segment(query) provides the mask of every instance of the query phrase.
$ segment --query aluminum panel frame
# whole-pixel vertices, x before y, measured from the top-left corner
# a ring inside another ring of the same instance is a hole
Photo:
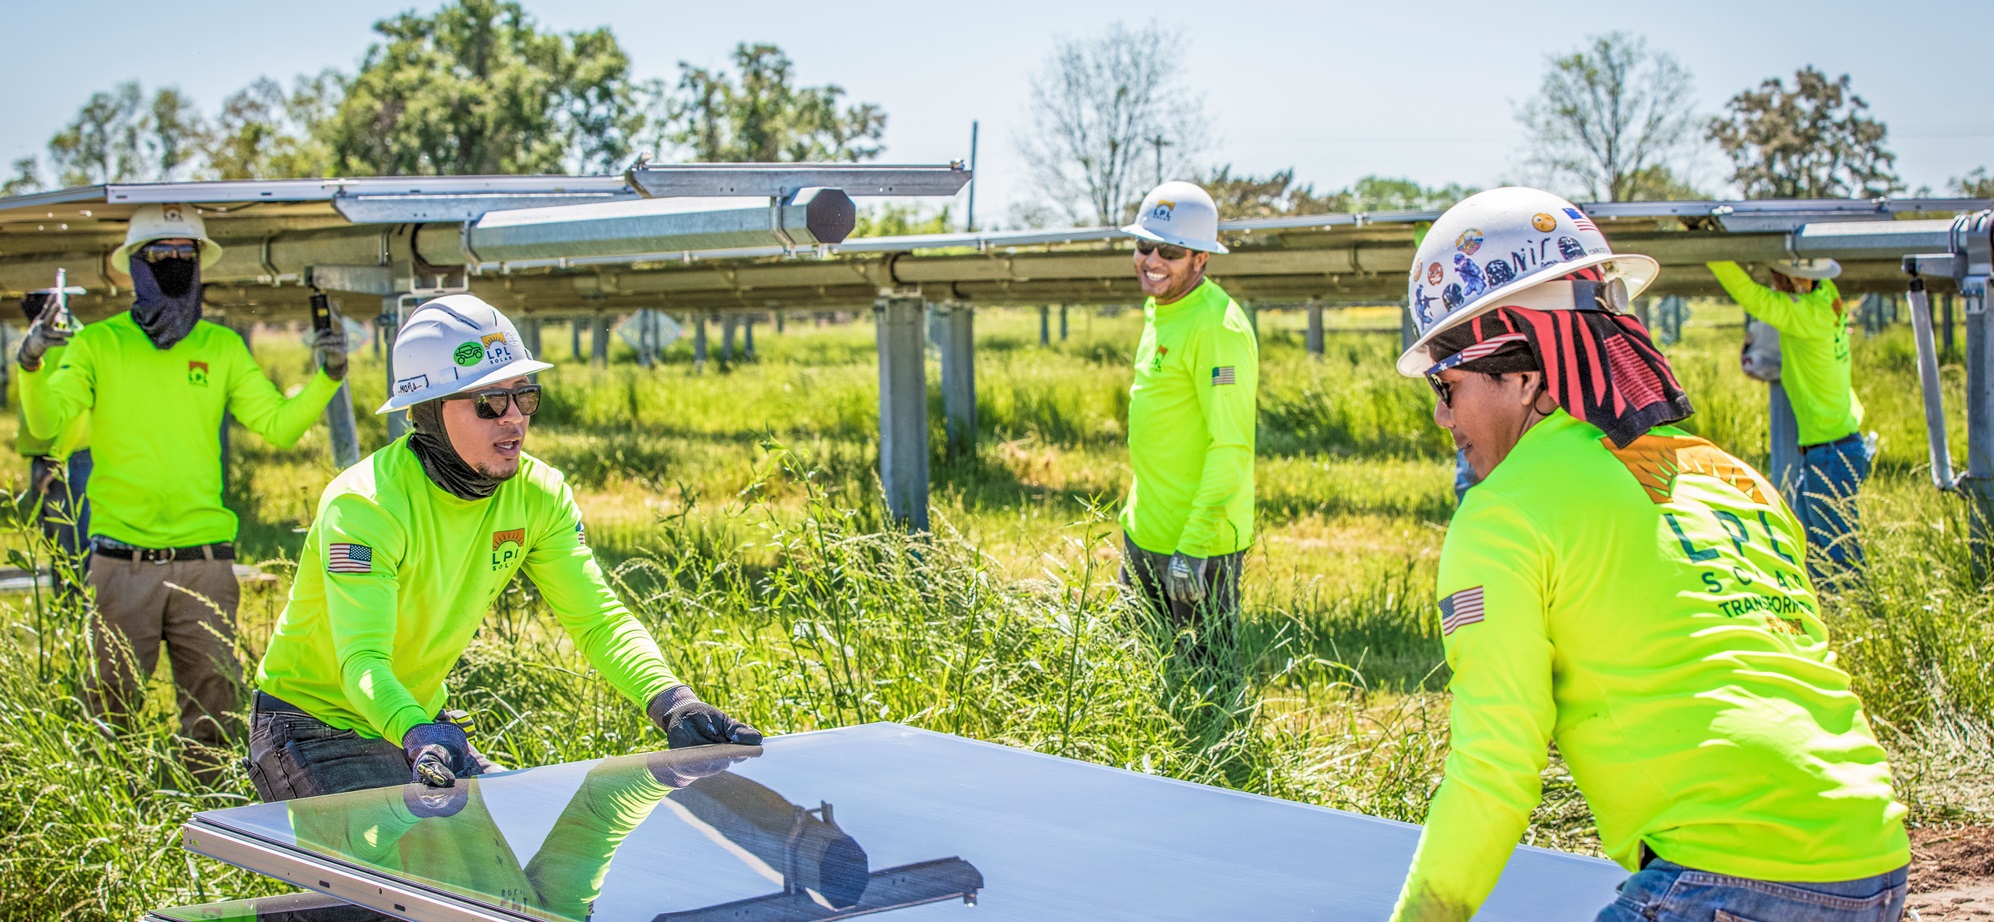
[[[186,850],[410,922],[533,922],[528,917],[443,895],[382,875],[313,856],[301,850],[279,847],[250,836],[210,824],[197,816],[182,827],[182,844]]]

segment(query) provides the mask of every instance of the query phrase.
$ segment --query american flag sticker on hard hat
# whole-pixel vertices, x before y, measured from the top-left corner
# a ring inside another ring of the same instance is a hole
[[[328,548],[328,571],[333,573],[364,574],[371,573],[372,549],[367,545],[347,543],[331,543]]]
[[[1235,366],[1221,366],[1213,368],[1211,379],[1213,386],[1226,385],[1232,385],[1236,383]]]
[[[1451,635],[1456,629],[1467,625],[1482,622],[1484,613],[1484,587],[1478,586],[1456,592],[1441,600],[1439,605],[1442,615],[1443,636]]]

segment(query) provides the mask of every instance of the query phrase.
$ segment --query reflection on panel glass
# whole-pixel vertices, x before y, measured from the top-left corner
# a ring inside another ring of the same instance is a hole
[[[396,788],[207,812],[198,821],[296,853],[403,881],[405,894],[442,894],[493,917],[611,922],[811,922],[892,910],[891,922],[1008,922],[1012,920],[1325,919],[1386,917],[1403,878],[1420,831],[1405,824],[1190,784],[887,724],[770,738],[764,755],[728,764],[691,761],[699,750],[550,766],[467,779],[451,789]],[[1601,860],[1519,848],[1478,920],[1587,920],[1612,900],[1625,872]]]
[[[158,910],[149,914],[147,922],[394,922],[393,917],[366,908],[349,905],[330,897],[313,892]]]

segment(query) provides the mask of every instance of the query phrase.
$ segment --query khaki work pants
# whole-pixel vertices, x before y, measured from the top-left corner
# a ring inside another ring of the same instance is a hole
[[[109,720],[121,724],[142,704],[145,682],[157,665],[162,643],[166,645],[177,690],[181,735],[191,743],[185,762],[206,780],[212,780],[233,755],[234,730],[242,707],[238,697],[243,681],[234,648],[234,623],[240,592],[230,560],[197,560],[160,563],[118,559],[93,552],[87,577],[96,597],[91,636],[98,660],[92,705]]]

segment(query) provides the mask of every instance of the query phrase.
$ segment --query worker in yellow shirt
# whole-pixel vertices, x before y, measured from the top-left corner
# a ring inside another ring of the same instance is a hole
[[[759,745],[761,733],[701,700],[669,668],[654,638],[611,590],[588,545],[579,509],[560,472],[523,451],[530,419],[541,403],[541,387],[528,377],[553,367],[531,357],[510,320],[475,295],[451,295],[427,302],[410,315],[392,347],[396,380],[381,413],[407,409],[413,430],[337,476],[325,490],[305,542],[297,576],[257,674],[249,744],[251,781],[268,801],[419,782],[439,787],[492,768],[445,707],[446,679],[502,591],[519,572],[532,580],[567,635],[607,681],[647,714],[673,748],[719,743]]]
[[[224,505],[219,431],[226,416],[282,448],[292,446],[317,421],[348,368],[343,333],[327,330],[313,343],[318,369],[295,396],[287,397],[264,375],[239,333],[202,319],[202,271],[222,255],[193,206],[144,204],[132,214],[125,243],[111,254],[112,266],[133,278],[133,308],[72,333],[45,316],[29,328],[18,355],[24,417],[33,436],[50,439],[86,413],[93,421],[89,581],[95,596],[91,639],[98,662],[91,702],[113,722],[124,722],[137,708],[164,646],[177,688],[185,761],[202,780],[213,781],[234,757],[241,679],[234,643],[239,588],[233,569],[237,516]],[[56,347],[66,345],[58,363],[47,360]]]
[[[1400,374],[1426,378],[1436,395],[1435,423],[1448,430],[1480,478],[1450,522],[1439,562],[1436,594],[1452,693],[1449,758],[1393,918],[1400,920],[1467,920],[1488,896],[1541,795],[1540,776],[1554,742],[1590,805],[1605,854],[1634,873],[1598,920],[1723,919],[1894,922],[1904,907],[1909,847],[1888,764],[1832,647],[1802,560],[1802,529],[1770,483],[1745,462],[1673,425],[1693,409],[1665,359],[1626,305],[1659,271],[1650,257],[1614,253],[1590,219],[1569,202],[1539,190],[1502,187],[1466,199],[1444,214],[1418,249],[1407,292],[1420,337],[1397,362]]]
[[[1121,520],[1125,532],[1123,582],[1185,635],[1192,657],[1207,661],[1230,652],[1239,603],[1239,573],[1254,530],[1254,461],[1258,367],[1257,338],[1243,308],[1205,274],[1209,254],[1228,252],[1217,238],[1217,209],[1207,192],[1190,182],[1162,183],[1144,199],[1135,222],[1121,230],[1137,239],[1133,265],[1145,296],[1143,332],[1137,348],[1128,412],[1131,483]]]
[[[1872,460],[1860,432],[1864,409],[1852,389],[1849,321],[1834,280],[1841,267],[1832,259],[1792,259],[1774,263],[1768,270],[1771,286],[1759,284],[1734,261],[1708,263],[1708,268],[1729,295],[1747,312],[1779,331],[1780,381],[1792,403],[1802,455],[1796,512],[1805,528],[1809,547],[1809,570],[1818,580],[1862,563],[1863,553],[1857,531],[1856,495],[1871,471]]]

